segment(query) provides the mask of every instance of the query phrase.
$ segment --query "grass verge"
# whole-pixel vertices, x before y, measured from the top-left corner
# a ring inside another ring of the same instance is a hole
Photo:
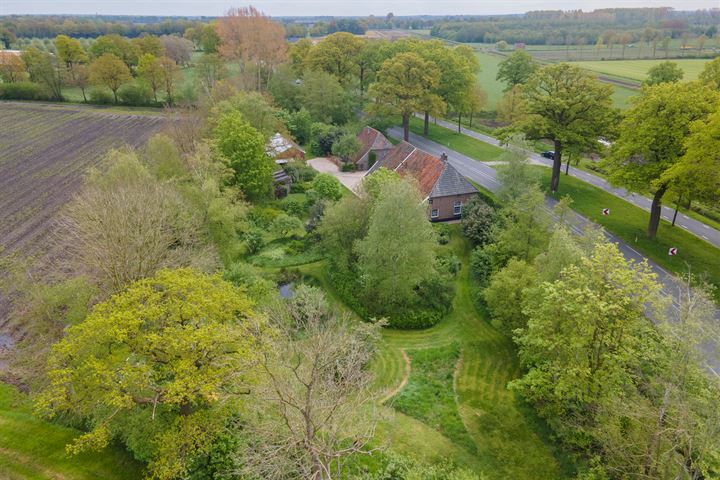
[[[672,227],[669,222],[662,220],[657,237],[652,240],[647,237],[646,233],[649,216],[648,212],[600,189],[573,177],[562,175],[559,191],[554,196],[558,199],[568,194],[573,200],[572,209],[603,227],[656,263],[671,272],[678,275],[685,273],[690,269],[695,275],[705,275],[710,283],[720,287],[720,250],[678,226]],[[537,166],[541,172],[542,186],[549,185],[551,172],[549,168]],[[678,256],[668,256],[668,250],[672,247],[678,248]],[[601,213],[604,208],[610,208],[610,215],[606,216]],[[716,289],[715,298],[720,302],[720,289]]]
[[[100,452],[89,452],[74,456],[68,456],[65,452],[65,445],[71,442],[80,432],[40,420],[32,416],[28,398],[9,385],[0,384],[0,477],[4,480],[41,480],[51,479],[74,480],[121,480],[140,479],[142,466],[131,458],[129,454],[119,448],[110,447]]]
[[[471,156],[482,161],[492,161],[498,159],[503,152],[501,148],[477,140],[464,134],[460,134],[444,127],[437,125],[430,122],[428,139],[443,145],[465,155]],[[410,122],[410,129],[412,133],[419,135],[423,135],[423,119],[412,118]]]

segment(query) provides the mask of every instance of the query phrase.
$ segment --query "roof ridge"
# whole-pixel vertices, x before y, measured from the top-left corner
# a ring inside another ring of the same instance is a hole
[[[419,149],[413,145],[413,149],[398,165],[394,170],[394,171],[398,171],[398,170],[413,153]]]

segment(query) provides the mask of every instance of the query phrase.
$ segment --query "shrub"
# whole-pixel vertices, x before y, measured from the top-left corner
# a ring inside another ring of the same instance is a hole
[[[305,193],[307,189],[307,184],[303,183],[293,183],[290,189],[290,193],[294,193],[298,194]]]
[[[286,247],[287,254],[292,255],[297,255],[303,253],[307,247],[305,243],[301,240],[291,240]]]
[[[492,255],[488,248],[478,247],[472,251],[470,262],[470,271],[473,277],[481,288],[485,288],[489,284],[493,269]]]
[[[88,96],[91,103],[100,104],[110,104],[114,103],[114,99],[112,93],[106,89],[100,88],[90,88]]]
[[[317,174],[317,171],[311,167],[302,163],[298,162],[289,162],[283,166],[283,170],[292,178],[293,182],[299,182],[312,181]]]
[[[455,254],[449,254],[438,257],[437,261],[439,269],[446,271],[449,274],[454,276],[459,272],[461,267],[461,263],[459,259]]]
[[[0,99],[7,100],[42,100],[47,98],[47,96],[40,85],[30,82],[17,82],[15,83],[0,83]]]
[[[267,229],[277,217],[283,213],[282,211],[274,208],[268,207],[255,207],[250,210],[249,217],[250,219],[258,228]]]
[[[147,87],[135,83],[131,83],[122,86],[118,91],[118,96],[121,102],[127,105],[142,106],[151,103],[152,95],[150,91]]]
[[[290,215],[297,217],[302,217],[306,211],[305,206],[298,201],[294,200],[290,200],[285,203],[283,207],[286,212]]]
[[[464,235],[476,246],[481,246],[490,242],[492,237],[492,229],[495,222],[495,210],[484,202],[480,197],[475,197],[462,209],[462,227]]]
[[[341,171],[346,172],[353,172],[357,170],[357,166],[353,163],[343,163],[341,169]]]
[[[445,245],[449,243],[451,235],[451,229],[449,225],[445,224],[436,224],[435,228],[438,234],[438,244]]]
[[[406,310],[396,315],[389,315],[388,321],[389,327],[400,329],[423,329],[432,327],[440,321],[442,317],[442,312],[440,312],[429,310],[419,310]]]
[[[258,230],[251,230],[245,234],[245,240],[248,253],[254,254],[260,251],[264,245],[264,240],[262,232]]]
[[[312,139],[310,144],[312,152],[313,153],[318,156],[326,156],[331,154],[333,144],[342,136],[343,132],[341,128],[336,126],[322,123],[314,123],[312,129]]]
[[[489,284],[483,293],[483,296],[492,316],[492,325],[510,337],[514,330],[526,326],[527,320],[522,308],[524,293],[527,289],[535,285],[537,273],[533,266],[521,260],[511,259],[505,268],[493,275]]]
[[[272,223],[271,229],[279,238],[284,238],[298,231],[303,228],[303,224],[301,220],[296,217],[283,213],[283,214],[278,215]]]
[[[326,173],[318,174],[313,181],[313,190],[318,193],[319,198],[334,201],[339,200],[342,196],[342,185],[336,177]]]

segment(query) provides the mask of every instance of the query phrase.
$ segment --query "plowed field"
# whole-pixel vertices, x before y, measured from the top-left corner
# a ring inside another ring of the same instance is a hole
[[[41,253],[54,217],[82,184],[83,175],[89,167],[98,164],[109,149],[125,145],[140,146],[163,125],[162,115],[125,114],[115,111],[63,105],[8,103],[0,103],[0,251],[6,254],[20,250],[27,252]]]

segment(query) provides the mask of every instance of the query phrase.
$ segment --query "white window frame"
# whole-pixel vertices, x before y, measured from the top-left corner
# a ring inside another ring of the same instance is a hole
[[[431,209],[431,218],[439,218],[439,210],[437,209]]]
[[[453,207],[454,216],[455,215],[461,215],[462,211],[462,207],[463,205],[461,201],[455,201]]]

